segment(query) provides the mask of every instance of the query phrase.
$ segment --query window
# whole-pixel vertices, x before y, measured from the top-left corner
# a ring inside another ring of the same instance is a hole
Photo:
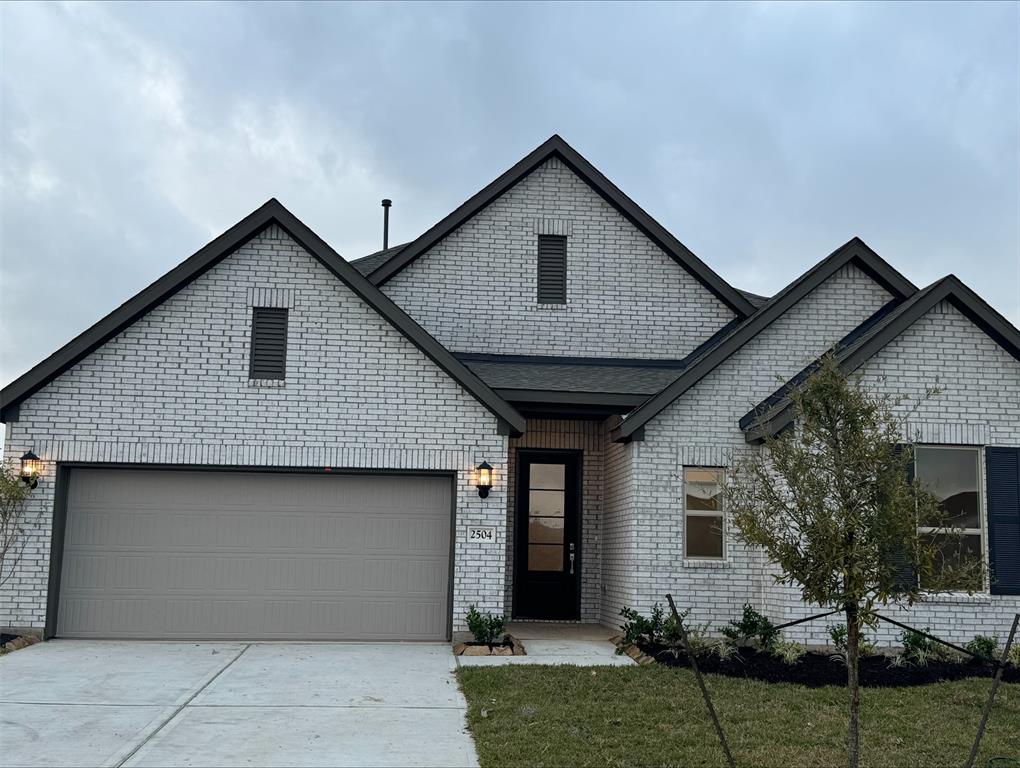
[[[687,558],[708,559],[724,559],[724,529],[722,495],[724,470],[719,468],[684,467],[685,528],[685,554]]]
[[[566,251],[567,237],[560,235],[538,235],[538,259],[537,294],[538,304],[566,304]]]
[[[930,446],[915,446],[915,475],[922,484],[941,501],[941,505],[947,516],[943,529],[947,526],[960,530],[961,536],[936,533],[933,527],[919,526],[919,533],[928,536],[936,543],[943,563],[956,563],[983,558],[982,503],[980,488],[979,450],[972,448],[950,448]],[[981,583],[962,583],[955,586],[961,589],[981,589]],[[922,582],[922,590],[926,585]]]
[[[285,378],[286,368],[288,310],[280,308],[253,307],[249,375],[251,379],[264,379],[281,380]]]

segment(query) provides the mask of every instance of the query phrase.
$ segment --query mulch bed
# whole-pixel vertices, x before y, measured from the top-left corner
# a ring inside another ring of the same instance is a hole
[[[774,682],[791,683],[813,688],[828,686],[845,686],[847,681],[846,667],[842,660],[825,653],[809,652],[793,664],[788,664],[775,657],[750,648],[742,648],[730,658],[723,660],[714,654],[698,657],[698,667],[702,672]],[[890,656],[874,655],[860,658],[859,671],[861,685],[865,687],[895,687],[925,685],[942,681],[952,681],[974,677],[991,677],[995,670],[989,665],[974,661],[959,663],[940,661],[932,661],[923,666],[905,664],[893,667]],[[639,649],[662,665],[674,667],[690,667],[689,659],[685,653],[674,654],[672,649],[657,644],[639,643]],[[1020,667],[1009,666],[1004,670],[1003,682],[1020,683]]]
[[[17,635],[6,634],[0,633],[0,646],[4,645],[8,642],[17,638]]]

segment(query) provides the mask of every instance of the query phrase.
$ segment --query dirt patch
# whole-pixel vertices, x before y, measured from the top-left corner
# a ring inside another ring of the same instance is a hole
[[[774,682],[791,683],[813,688],[827,686],[845,686],[847,673],[843,660],[825,653],[809,652],[791,665],[771,655],[748,648],[742,648],[725,660],[714,654],[697,657],[699,668],[704,672]],[[894,687],[913,686],[978,677],[991,677],[994,673],[993,666],[978,662],[932,661],[923,666],[908,664],[894,664],[891,656],[873,655],[860,659],[860,682],[863,687]],[[685,653],[675,654],[671,648],[656,644],[640,643],[637,648],[662,665],[676,667],[690,667],[690,661]],[[1003,682],[1020,683],[1020,668],[1009,666],[1004,670]]]

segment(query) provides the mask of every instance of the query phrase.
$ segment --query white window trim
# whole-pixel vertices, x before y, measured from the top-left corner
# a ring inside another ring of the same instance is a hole
[[[979,547],[985,572],[982,577],[982,588],[972,594],[965,591],[955,590],[933,593],[924,593],[925,599],[935,601],[942,598],[948,601],[961,598],[974,598],[990,594],[989,574],[987,568],[990,561],[990,553],[988,549],[985,467],[984,462],[984,447],[975,445],[914,443],[913,476],[918,477],[916,448],[943,450],[972,451],[976,456],[979,528],[958,529],[963,535],[980,535],[981,539]],[[916,530],[920,533],[935,533],[938,529],[926,526],[918,526]]]
[[[681,504],[683,516],[683,560],[686,562],[702,564],[723,564],[729,562],[728,533],[725,505],[721,511],[696,510],[688,510],[686,506],[687,490],[687,469],[717,470],[721,473],[720,488],[724,487],[726,480],[726,467],[719,466],[685,465],[682,468],[682,477]],[[688,537],[687,532],[687,516],[698,517],[708,517],[719,518],[722,531],[722,557],[691,556],[687,554]]]

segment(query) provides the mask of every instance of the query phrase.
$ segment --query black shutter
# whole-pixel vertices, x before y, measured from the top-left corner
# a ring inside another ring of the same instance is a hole
[[[253,307],[249,374],[251,379],[272,379],[281,380],[285,378],[286,368],[287,332],[288,310],[280,308],[267,308]]]
[[[987,447],[986,455],[988,531],[991,579],[990,590],[992,594],[1020,595],[1020,448]]]
[[[901,592],[914,592],[918,587],[917,576],[912,566],[912,562],[907,553],[901,550],[890,552],[889,561],[894,566],[894,583]],[[915,476],[915,464],[912,460],[907,466],[907,481],[912,484]],[[898,456],[908,446],[898,445],[894,448]]]
[[[566,251],[567,237],[559,235],[538,235],[538,303],[566,304]]]

